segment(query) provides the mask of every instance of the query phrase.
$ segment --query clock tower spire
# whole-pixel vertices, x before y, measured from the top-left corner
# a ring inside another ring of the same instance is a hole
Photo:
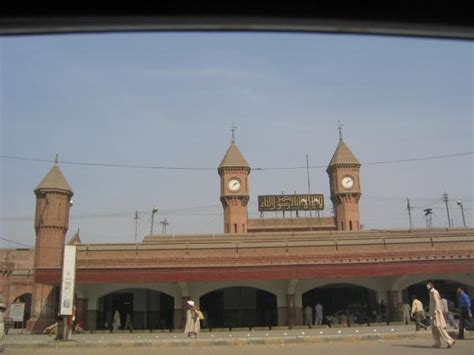
[[[248,177],[250,170],[250,166],[240,151],[235,143],[235,139],[234,135],[235,127],[232,127],[232,139],[231,143],[218,167],[218,171],[220,178],[220,198],[224,211],[224,233],[234,234],[241,233],[247,233],[248,220],[247,207],[249,198]]]
[[[360,223],[359,202],[361,194],[360,177],[360,163],[342,139],[342,125],[339,121],[339,142],[337,147],[327,169],[327,172],[329,176],[330,184],[331,199],[335,208],[337,230],[360,230]]]

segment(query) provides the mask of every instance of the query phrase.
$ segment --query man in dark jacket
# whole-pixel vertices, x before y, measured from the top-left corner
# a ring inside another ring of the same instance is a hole
[[[457,292],[459,296],[460,319],[458,339],[464,339],[464,327],[466,326],[465,322],[470,321],[472,317],[471,308],[471,301],[469,295],[467,295],[462,287],[458,287]]]

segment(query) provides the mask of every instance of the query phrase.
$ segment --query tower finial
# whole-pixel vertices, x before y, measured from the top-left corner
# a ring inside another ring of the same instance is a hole
[[[231,143],[235,143],[235,130],[237,129],[236,125],[235,127],[233,122],[232,124],[231,129],[232,134]]]
[[[58,154],[56,154],[55,157],[55,163],[57,166],[58,162]]]
[[[342,127],[344,126],[338,119],[338,123],[339,137],[339,141],[342,142],[343,140],[342,131]]]

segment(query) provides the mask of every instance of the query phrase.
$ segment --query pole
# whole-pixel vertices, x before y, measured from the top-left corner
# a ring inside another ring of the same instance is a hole
[[[152,211],[151,220],[150,237],[151,236],[153,235],[153,228],[154,218],[154,214]]]
[[[457,203],[460,207],[462,215],[463,224],[464,228],[468,227],[466,225],[465,217],[464,213],[463,204],[462,202],[458,200]]]
[[[409,199],[407,196],[407,207],[409,219],[409,222],[410,230],[413,229],[413,226],[411,212],[411,208]]]
[[[285,212],[283,209],[282,214],[283,218],[285,218]],[[281,195],[284,195],[284,191],[283,192],[282,190]]]
[[[134,216],[135,222],[135,243],[137,243],[137,232],[138,216],[138,211],[135,212],[135,218]]]
[[[443,195],[443,201],[445,202],[446,206],[448,222],[448,228],[451,228],[451,221],[449,213],[448,200],[448,195],[449,194],[445,193]]]
[[[153,231],[154,219],[154,215],[158,210],[157,206],[156,208],[155,206],[152,210],[151,219],[151,225],[150,232],[150,236],[153,236]]]
[[[306,158],[307,172],[308,193],[310,196],[311,192],[310,183],[309,164],[309,161],[308,154],[306,154]],[[312,217],[312,213],[310,208],[309,213],[310,217]]]

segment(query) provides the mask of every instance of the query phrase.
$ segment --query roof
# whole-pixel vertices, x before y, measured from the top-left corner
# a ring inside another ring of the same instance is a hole
[[[67,245],[73,245],[82,244],[82,242],[79,235],[79,228],[76,233],[73,236],[67,243]]]
[[[330,167],[334,165],[342,164],[361,165],[360,163],[355,156],[343,141],[340,141],[338,145],[330,162],[328,167]]]
[[[225,154],[220,164],[219,163],[219,168],[226,167],[250,167],[248,163],[236,145],[232,142]]]
[[[72,192],[72,190],[70,186],[67,182],[63,174],[56,163],[50,170],[40,183],[35,190],[46,189],[61,190],[65,191]]]

